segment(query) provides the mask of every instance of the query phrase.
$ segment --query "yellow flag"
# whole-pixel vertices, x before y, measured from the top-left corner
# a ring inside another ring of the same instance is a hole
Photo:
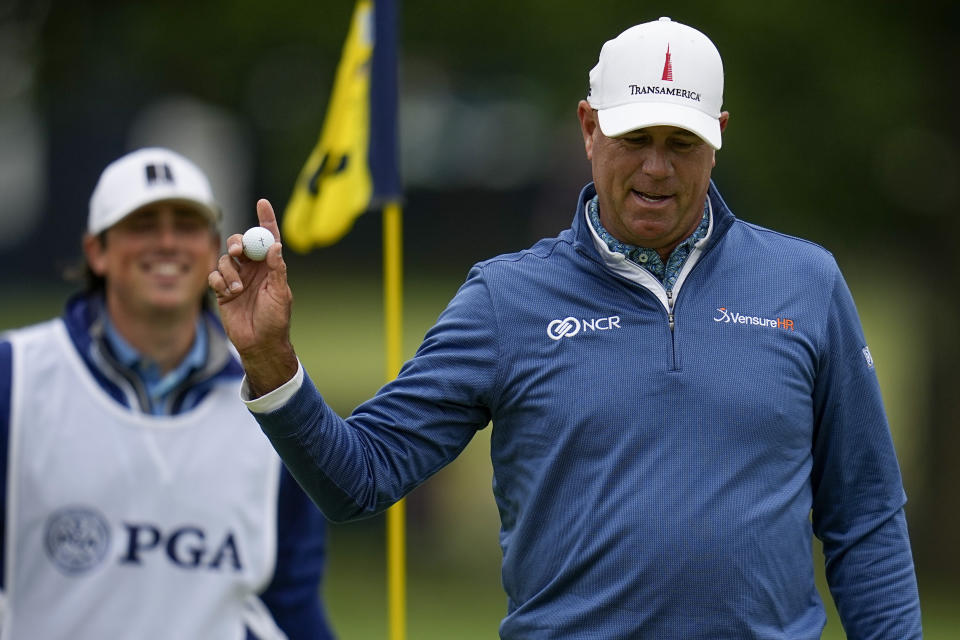
[[[335,243],[350,229],[356,218],[367,210],[371,201],[373,184],[367,159],[370,130],[370,81],[374,45],[372,0],[358,0],[336,74],[333,90],[319,139],[300,173],[282,219],[282,233],[285,244],[298,252],[305,252],[314,246],[325,246]]]

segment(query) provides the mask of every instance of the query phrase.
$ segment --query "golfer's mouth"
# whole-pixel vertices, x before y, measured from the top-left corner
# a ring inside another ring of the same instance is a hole
[[[674,196],[633,190],[633,193],[640,199],[646,202],[654,204],[663,202],[672,198]]]

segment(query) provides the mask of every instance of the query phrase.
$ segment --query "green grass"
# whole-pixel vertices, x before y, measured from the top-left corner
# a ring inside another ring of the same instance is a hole
[[[443,562],[431,554],[423,532],[411,527],[408,531],[407,632],[410,639],[455,638],[463,640],[496,638],[498,625],[506,610],[506,600],[500,587],[498,554],[486,565],[473,561],[462,563]],[[334,525],[331,530],[329,571],[324,590],[329,615],[338,634],[345,639],[387,638],[387,606],[383,518],[377,518],[364,525]],[[496,530],[490,532],[495,546]]]
[[[486,640],[497,637],[497,627],[507,608],[499,577],[498,521],[490,490],[489,433],[481,432],[458,459],[427,482],[407,498],[407,637],[411,640]],[[292,337],[302,361],[331,405],[343,415],[375,392],[385,379],[383,311],[379,279],[339,273],[300,273],[291,276],[295,297]],[[906,297],[895,292],[911,285],[888,273],[874,275],[875,279],[851,277],[851,287],[860,307],[866,334],[875,359],[908,487],[914,469],[922,463],[917,445],[908,436],[913,418],[924,408],[923,387],[925,365],[905,316],[888,313],[888,300]],[[323,588],[330,615],[342,640],[387,638],[384,520],[382,516],[364,522],[330,526],[328,577]],[[466,274],[409,276],[404,285],[404,356],[409,357]],[[4,300],[17,302],[0,308],[0,331],[59,314],[68,288],[26,286],[2,292]],[[949,640],[958,637],[960,617],[954,604],[960,600],[960,580],[942,585],[921,585],[926,639]],[[824,590],[829,620],[823,639],[838,640],[844,637],[831,602]]]

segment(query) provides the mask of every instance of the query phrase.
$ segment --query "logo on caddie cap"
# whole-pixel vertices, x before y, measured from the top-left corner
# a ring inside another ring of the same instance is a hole
[[[147,164],[145,167],[146,179],[148,184],[153,184],[160,181],[172,184],[175,182],[171,168],[168,163],[161,163],[159,164]]]

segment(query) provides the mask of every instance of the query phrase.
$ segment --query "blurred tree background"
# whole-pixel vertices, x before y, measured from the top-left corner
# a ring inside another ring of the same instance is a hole
[[[891,418],[909,494],[908,513],[922,587],[957,589],[960,564],[958,500],[960,441],[960,339],[952,324],[960,312],[956,292],[960,269],[957,249],[949,246],[960,230],[960,126],[956,114],[959,4],[952,2],[736,2],[595,0],[575,7],[547,0],[464,2],[401,1],[401,166],[405,187],[405,253],[409,290],[436,293],[412,326],[425,329],[475,260],[519,249],[568,225],[578,190],[590,177],[574,112],[602,43],[633,24],[666,15],[708,33],[723,54],[726,78],[724,107],[733,114],[713,176],[738,217],[818,242],[833,252],[850,279],[868,330],[885,331],[899,358],[888,370],[877,360],[885,392],[899,400]],[[0,247],[4,251],[2,329],[13,325],[12,306],[27,291],[58,290],[61,269],[77,259],[89,195],[103,165],[131,148],[151,143],[172,146],[193,158],[209,172],[225,209],[227,233],[243,230],[255,219],[252,203],[266,196],[282,211],[299,170],[317,138],[353,5],[351,0],[317,2],[230,0],[124,2],[120,0],[0,0]],[[366,215],[339,245],[303,256],[288,256],[292,271],[323,299],[299,302],[368,310],[375,332],[378,311],[335,287],[338,276],[378,278],[380,259],[379,216]],[[444,499],[434,487],[413,508],[413,517],[429,521]],[[351,367],[349,350],[336,360],[320,350],[312,369]],[[346,391],[336,399],[343,413],[364,395]]]

